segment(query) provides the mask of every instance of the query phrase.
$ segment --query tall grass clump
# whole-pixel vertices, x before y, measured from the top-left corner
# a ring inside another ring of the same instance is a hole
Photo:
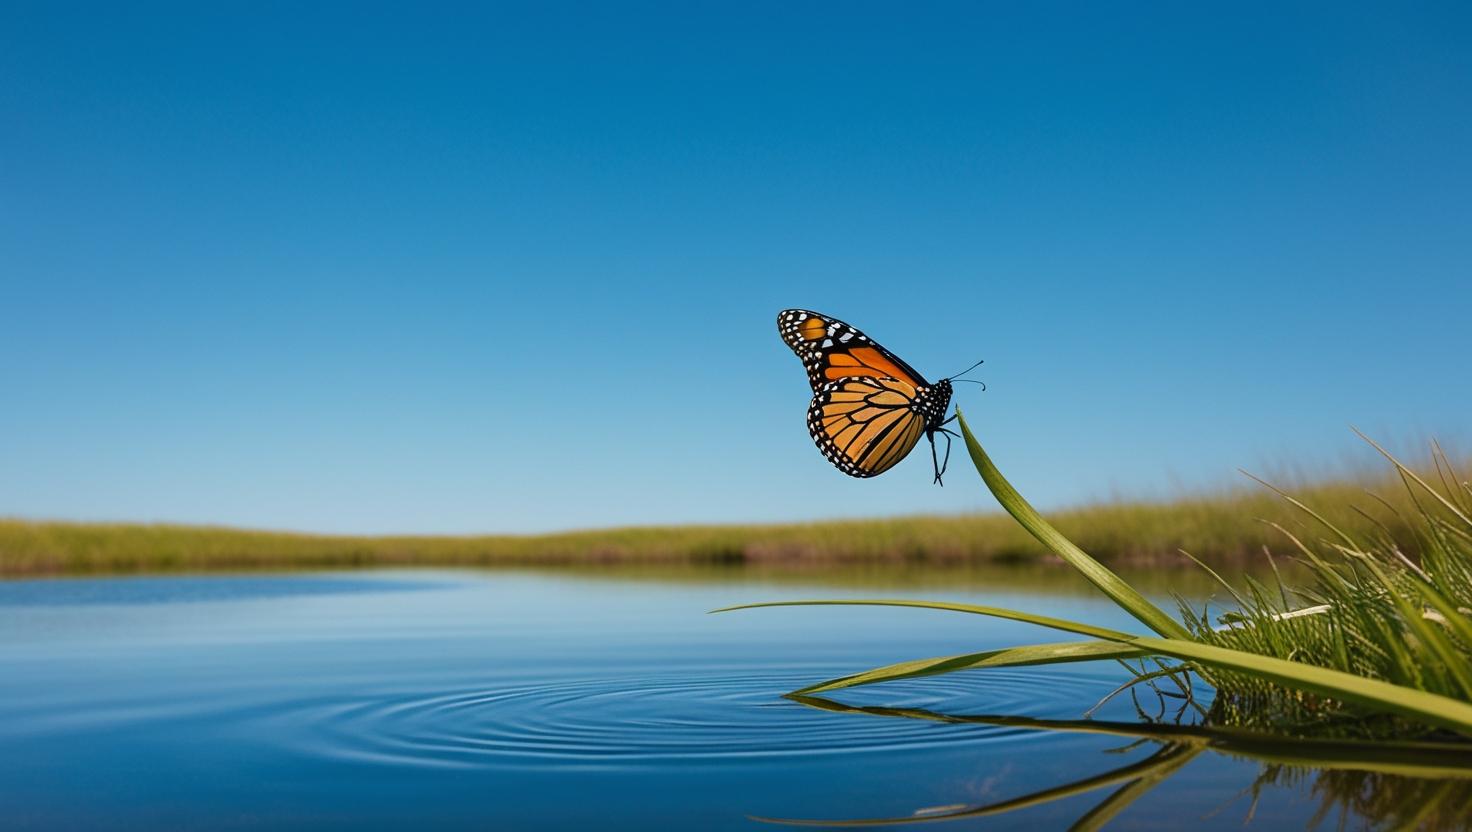
[[[1248,576],[1241,592],[1222,582],[1234,602],[1232,610],[1214,619],[1208,610],[1177,601],[1191,635],[1201,643],[1335,669],[1362,677],[1464,701],[1472,701],[1472,500],[1472,490],[1439,447],[1432,447],[1433,483],[1420,476],[1378,447],[1401,477],[1416,516],[1408,519],[1387,502],[1379,506],[1397,525],[1419,531],[1410,553],[1387,531],[1354,534],[1325,519],[1315,509],[1284,493],[1282,497],[1316,522],[1321,535],[1307,539],[1278,528],[1308,579],[1294,585],[1278,579],[1269,586]],[[1396,733],[1405,731],[1395,715],[1377,720],[1340,702],[1265,682],[1248,674],[1217,672],[1214,717],[1221,722],[1271,727],[1342,723]]]
[[[1472,738],[1472,521],[1472,491],[1438,448],[1433,457],[1434,484],[1385,453],[1404,486],[1413,516],[1407,517],[1387,504],[1388,518],[1364,513],[1370,533],[1352,535],[1321,512],[1285,494],[1279,495],[1320,527],[1317,536],[1295,535],[1276,524],[1311,577],[1300,587],[1280,574],[1266,582],[1250,580],[1242,591],[1222,580],[1233,601],[1229,610],[1196,609],[1179,598],[1180,618],[1167,613],[1052,526],[1003,477],[961,417],[960,426],[971,457],[986,486],[1018,524],[1151,632],[1131,633],[1016,610],[952,603],[883,599],[745,605],[856,604],[930,608],[1019,620],[1088,637],[1082,641],[1056,642],[906,662],[816,684],[795,693],[806,696],[858,685],[979,668],[1112,659],[1135,662],[1140,681],[1197,674],[1217,690],[1208,716],[1216,725],[1263,727],[1292,735],[1327,732],[1412,735],[1443,731]]]

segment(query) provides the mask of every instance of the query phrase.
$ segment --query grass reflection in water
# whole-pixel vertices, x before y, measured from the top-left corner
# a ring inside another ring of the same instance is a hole
[[[1404,742],[1332,738],[1290,738],[1251,731],[1178,722],[1144,723],[1089,720],[1054,720],[990,714],[950,714],[927,709],[851,705],[818,696],[791,694],[787,699],[825,711],[958,724],[980,724],[1040,731],[1102,734],[1160,746],[1145,759],[1031,793],[983,805],[918,809],[909,816],[854,819],[799,819],[762,817],[757,819],[786,825],[851,827],[913,824],[971,819],[1007,813],[1114,786],[1119,787],[1077,819],[1072,830],[1096,830],[1205,752],[1259,761],[1264,767],[1247,792],[1252,798],[1247,817],[1264,789],[1274,786],[1301,787],[1307,780],[1320,804],[1312,826],[1332,817],[1356,816],[1376,826],[1432,830],[1462,829],[1472,812],[1472,752],[1462,743],[1425,741]]]

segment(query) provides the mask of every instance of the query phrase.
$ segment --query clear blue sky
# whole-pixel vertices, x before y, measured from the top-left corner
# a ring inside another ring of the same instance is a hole
[[[990,508],[990,499],[964,466],[936,489],[925,452],[876,480],[849,480],[822,459],[805,432],[806,379],[774,331],[780,307],[810,306],[862,327],[933,378],[982,359],[989,392],[963,386],[958,398],[1003,469],[1042,506],[1235,482],[1234,468],[1329,464],[1359,452],[1348,423],[1394,438],[1465,437],[1472,396],[1465,371],[1472,295],[1472,22],[1465,4],[989,4],[465,5],[187,2],[176,5],[7,3],[0,13],[0,516],[203,522],[330,531],[519,531],[626,524],[777,520]]]

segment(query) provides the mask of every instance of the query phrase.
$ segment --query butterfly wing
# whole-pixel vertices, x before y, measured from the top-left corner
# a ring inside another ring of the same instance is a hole
[[[789,309],[778,313],[778,327],[782,338],[804,363],[813,390],[817,392],[821,386],[835,380],[852,377],[886,377],[905,382],[913,388],[929,386],[924,378],[910,366],[857,329],[843,322],[809,310]]]
[[[917,394],[915,386],[898,378],[866,376],[851,376],[824,383],[817,389],[809,409],[808,424],[811,435],[822,453],[841,471],[851,476],[862,478],[876,476],[894,466],[912,450],[924,432],[925,417],[910,407]]]

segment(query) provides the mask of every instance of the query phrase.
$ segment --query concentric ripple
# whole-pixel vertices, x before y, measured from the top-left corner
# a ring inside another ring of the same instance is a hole
[[[272,719],[288,721],[273,732],[309,754],[394,765],[472,767],[502,764],[624,764],[641,761],[761,758],[786,755],[884,751],[944,744],[999,741],[1021,733],[1015,729],[824,711],[780,698],[782,693],[812,681],[812,672],[799,675],[755,678],[727,675],[594,678],[429,691],[403,691],[358,699],[308,702]],[[845,701],[959,712],[1074,716],[1110,687],[1099,678],[1033,671],[995,672],[903,682],[848,693]]]

